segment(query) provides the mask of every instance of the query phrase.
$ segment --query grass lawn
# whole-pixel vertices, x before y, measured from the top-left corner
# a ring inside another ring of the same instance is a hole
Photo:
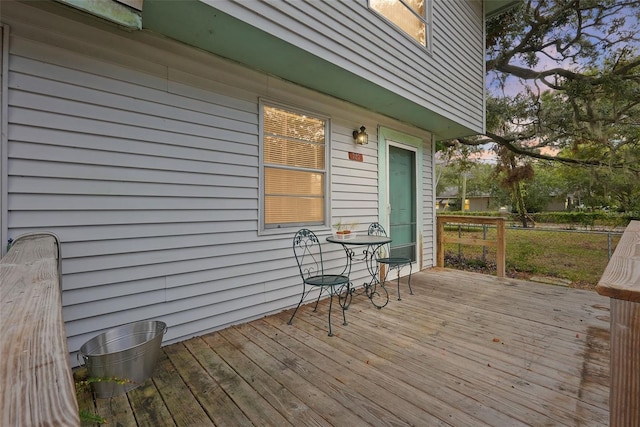
[[[608,234],[532,229],[525,230],[507,228],[506,233],[507,246],[506,253],[506,268],[507,276],[525,279],[529,279],[534,276],[558,278],[571,282],[570,287],[589,289],[594,289],[603,273],[608,261]],[[495,274],[495,248],[486,248],[486,262],[483,261],[483,248],[479,246],[461,246],[448,243],[445,247],[445,266],[453,268],[485,272],[489,274]],[[461,232],[463,237],[483,238],[482,228],[470,228],[463,226]],[[458,227],[453,225],[446,228],[446,233],[454,236],[458,236]],[[620,239],[620,235],[612,234],[612,252]],[[495,229],[487,228],[487,239],[495,239]]]

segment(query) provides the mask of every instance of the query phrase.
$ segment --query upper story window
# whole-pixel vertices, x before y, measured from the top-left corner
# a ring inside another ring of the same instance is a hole
[[[430,21],[431,13],[430,8],[431,4],[431,0],[369,0],[370,7],[385,17],[405,32],[423,46],[428,47],[428,37],[430,30]]]
[[[326,223],[327,201],[327,176],[328,166],[327,162],[329,123],[327,119],[285,107],[261,103],[262,199],[262,220],[264,229],[314,225],[322,225]]]

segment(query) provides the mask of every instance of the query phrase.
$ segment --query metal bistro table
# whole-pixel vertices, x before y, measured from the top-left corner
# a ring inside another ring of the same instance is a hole
[[[383,245],[391,242],[391,238],[383,236],[364,235],[360,236],[357,235],[353,237],[339,238],[335,236],[330,236],[325,239],[329,242],[340,244],[345,251],[348,261],[345,270],[345,275],[350,276],[353,261],[365,261],[367,269],[371,277],[371,280],[363,284],[363,292],[371,301],[375,307],[381,308],[387,305],[389,300],[389,294],[383,282],[382,284],[378,278],[379,267],[376,258],[376,254],[379,248]],[[363,247],[362,252],[362,258],[356,258],[356,249],[353,247]]]

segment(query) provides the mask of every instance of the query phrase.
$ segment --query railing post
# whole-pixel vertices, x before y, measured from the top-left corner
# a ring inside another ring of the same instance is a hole
[[[610,332],[611,336],[610,363],[611,386],[610,391],[610,427],[640,426],[640,221],[632,221],[626,229],[596,288],[599,294],[610,297]]]
[[[445,222],[442,218],[438,217],[436,221],[437,223],[436,243],[437,249],[437,264],[436,262],[437,267],[444,267],[444,226]]]
[[[455,243],[468,245],[496,247],[497,267],[497,277],[505,277],[506,259],[505,219],[500,217],[468,216],[442,215],[438,215],[436,220],[437,226],[436,247],[437,245],[437,267],[444,267],[444,243]],[[447,223],[466,224],[465,223],[486,225],[487,224],[496,225],[497,229],[497,240],[487,240],[485,234],[483,239],[471,238],[462,238],[460,235],[456,238],[449,236],[444,236],[444,225]]]
[[[482,262],[486,264],[487,251],[487,247],[483,245],[482,250]],[[483,240],[486,240],[487,238],[487,225],[485,224],[483,224]]]
[[[505,227],[505,223],[504,218],[498,218],[499,220],[496,225],[497,229],[497,242],[496,259],[497,273],[496,273],[498,277],[505,277],[506,271],[506,248]]]

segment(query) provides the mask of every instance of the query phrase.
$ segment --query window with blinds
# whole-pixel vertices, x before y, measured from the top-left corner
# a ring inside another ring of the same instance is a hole
[[[428,47],[427,42],[427,36],[430,26],[429,18],[430,16],[430,0],[369,0],[370,7],[382,15],[406,33],[423,46]]]
[[[295,111],[262,104],[262,145],[264,206],[264,228],[275,228],[302,225],[325,224],[325,195],[327,167],[326,162],[326,139],[328,124],[326,119],[315,117]]]

